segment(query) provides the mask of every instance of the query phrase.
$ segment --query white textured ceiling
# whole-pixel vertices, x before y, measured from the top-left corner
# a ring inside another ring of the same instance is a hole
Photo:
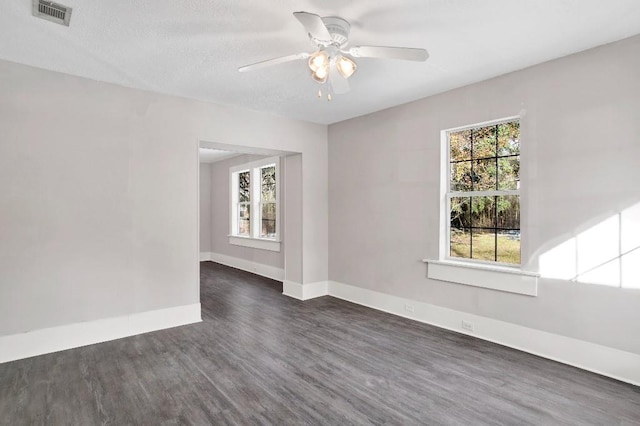
[[[249,1],[227,0],[63,0],[59,2],[74,8],[69,28],[34,18],[31,14],[31,0],[4,0],[0,5],[0,58],[16,62],[121,85],[241,107],[319,123],[332,123],[400,104],[640,33],[640,0],[412,0],[393,2],[386,0],[253,0]],[[319,14],[340,16],[352,22],[351,44],[425,47],[431,56],[427,62],[419,63],[389,60],[357,59],[359,69],[350,80],[352,90],[348,94],[335,96],[332,102],[316,98],[318,85],[311,80],[304,61],[293,62],[250,73],[236,72],[239,66],[274,57],[313,50],[305,31],[291,13],[301,10]]]

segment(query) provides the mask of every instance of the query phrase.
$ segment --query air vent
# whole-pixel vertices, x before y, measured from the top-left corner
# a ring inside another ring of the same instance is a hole
[[[71,17],[72,8],[48,1],[44,0],[33,0],[33,15],[37,17],[51,21],[62,25],[69,26],[70,17]]]

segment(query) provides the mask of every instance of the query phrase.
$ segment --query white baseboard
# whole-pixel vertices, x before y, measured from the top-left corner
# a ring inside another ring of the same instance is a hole
[[[212,256],[211,253],[212,252],[200,252],[200,262],[205,261],[210,261]]]
[[[193,304],[121,316],[60,326],[0,337],[0,363],[7,362],[30,357],[108,341],[140,334],[178,326],[201,322],[201,307],[200,303]]]
[[[213,252],[208,252],[206,253],[200,252],[200,261],[211,261],[259,275],[278,281],[284,281],[284,269],[271,266],[247,260]]]
[[[370,290],[337,282],[332,281],[328,282],[328,295],[382,311],[472,336],[563,363],[629,383],[640,386],[640,355],[576,339],[489,318],[470,314]],[[474,331],[469,331],[462,328],[462,320],[472,324]]]
[[[319,282],[303,284],[303,300],[307,300],[328,295],[328,281],[319,281]]]
[[[327,295],[328,293],[328,281],[321,281],[313,283],[303,284],[285,280],[283,283],[283,294],[287,296],[301,300],[307,300]]]

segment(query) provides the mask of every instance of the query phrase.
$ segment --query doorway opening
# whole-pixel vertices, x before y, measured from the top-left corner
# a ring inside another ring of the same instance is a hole
[[[301,215],[301,153],[200,141],[198,147],[199,203],[199,261],[212,261],[267,277],[279,281],[284,281],[290,276],[296,278],[301,275]]]

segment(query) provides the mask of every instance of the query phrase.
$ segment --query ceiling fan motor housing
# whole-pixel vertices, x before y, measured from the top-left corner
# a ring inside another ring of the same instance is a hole
[[[333,44],[340,48],[344,47],[347,43],[350,30],[350,24],[345,20],[339,17],[331,16],[329,17],[323,17],[322,20],[326,27],[332,38]]]

